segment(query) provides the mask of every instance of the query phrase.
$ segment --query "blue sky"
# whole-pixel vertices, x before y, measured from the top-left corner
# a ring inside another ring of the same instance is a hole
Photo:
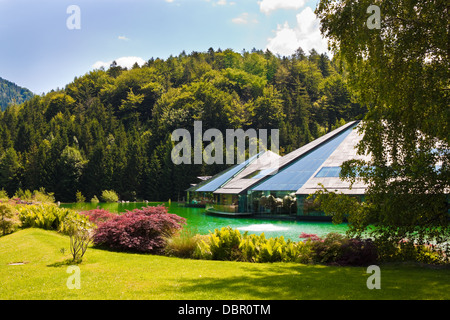
[[[0,77],[25,87],[38,94],[45,93],[58,87],[62,88],[76,77],[102,65],[107,66],[113,59],[125,66],[137,61],[141,63],[153,57],[166,58],[171,55],[177,55],[184,50],[188,53],[195,51],[205,52],[210,48],[233,49],[237,51],[256,49],[268,49],[281,55],[290,55],[299,45],[307,52],[313,47],[319,52],[326,52],[326,42],[320,35],[318,22],[313,13],[318,0],[69,0],[0,0]],[[72,12],[66,13],[69,5],[76,5],[80,10],[80,29],[69,29],[66,22],[72,18]]]

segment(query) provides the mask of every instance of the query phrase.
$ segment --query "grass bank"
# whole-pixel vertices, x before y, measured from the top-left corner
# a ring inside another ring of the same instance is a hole
[[[261,264],[237,262],[194,260],[151,255],[110,252],[94,248],[89,248],[80,266],[81,289],[68,290],[66,283],[69,276],[67,269],[69,238],[52,231],[46,231],[39,229],[26,229],[0,238],[0,299],[6,300],[35,299],[139,299],[166,300],[203,299],[207,300],[224,299],[258,300],[329,299],[450,299],[450,268],[423,266],[415,264],[393,264],[381,265],[381,290],[369,290],[366,285],[369,275],[363,267],[341,267],[285,263]],[[10,265],[19,262],[26,262],[22,265]]]

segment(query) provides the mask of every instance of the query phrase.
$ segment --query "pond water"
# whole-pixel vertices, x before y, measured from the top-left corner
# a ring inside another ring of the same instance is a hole
[[[120,213],[142,207],[147,206],[151,206],[164,205],[169,208],[169,213],[176,214],[187,219],[187,227],[200,234],[207,234],[223,227],[229,226],[242,232],[248,231],[248,233],[259,234],[264,233],[267,238],[272,237],[283,236],[294,241],[300,241],[299,236],[302,232],[315,234],[323,236],[331,232],[344,233],[349,229],[346,223],[335,225],[329,222],[293,221],[252,218],[212,216],[205,213],[205,209],[185,207],[177,203],[157,202],[150,203],[99,203],[95,204],[89,203],[83,203],[61,204],[61,207],[70,208],[76,210],[90,210],[99,207],[113,212]]]

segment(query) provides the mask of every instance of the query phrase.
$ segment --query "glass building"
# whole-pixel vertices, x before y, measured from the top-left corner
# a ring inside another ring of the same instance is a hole
[[[188,198],[192,199],[193,195],[208,195],[212,200],[207,206],[207,212],[218,214],[233,215],[281,215],[307,219],[316,219],[324,215],[317,211],[306,198],[319,189],[321,184],[329,190],[337,190],[349,195],[364,196],[365,186],[356,184],[351,189],[349,183],[343,181],[339,178],[340,166],[344,161],[361,158],[356,153],[355,147],[361,138],[356,129],[358,121],[354,121],[332,131],[325,135],[282,157],[270,151],[263,152],[240,164],[236,165],[188,190]]]

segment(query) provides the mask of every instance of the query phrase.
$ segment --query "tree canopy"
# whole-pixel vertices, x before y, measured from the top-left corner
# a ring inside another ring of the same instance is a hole
[[[108,70],[98,69],[76,78],[63,89],[36,96],[20,105],[13,106],[0,113],[0,189],[5,188],[11,197],[18,188],[36,190],[41,188],[54,193],[57,201],[74,201],[78,190],[87,198],[100,197],[102,190],[115,190],[122,200],[144,200],[155,201],[184,198],[186,189],[201,176],[210,176],[226,168],[225,164],[177,166],[171,162],[172,143],[170,136],[175,129],[184,128],[193,133],[194,121],[202,120],[204,130],[215,128],[224,133],[226,129],[280,129],[280,150],[287,152],[298,148],[328,131],[338,122],[362,118],[366,109],[355,102],[335,61],[315,52],[287,57],[276,56],[269,51],[237,52],[212,48],[205,52],[182,53],[165,59],[153,58],[141,67],[137,65],[128,70],[113,63]]]
[[[0,110],[4,110],[11,104],[20,104],[28,100],[33,97],[33,93],[29,90],[21,87],[15,84],[0,77]]]
[[[359,146],[359,153],[372,155],[370,161],[350,161],[344,164],[342,176],[351,180],[362,179],[367,183],[366,202],[363,209],[354,211],[358,215],[353,231],[360,233],[367,230],[369,225],[376,226],[373,235],[395,241],[405,239],[434,241],[441,243],[449,240],[448,194],[450,189],[450,124],[449,92],[450,88],[450,30],[448,1],[435,0],[429,1],[406,0],[402,1],[385,1],[321,0],[315,12],[321,20],[322,33],[330,39],[330,46],[345,71],[345,79],[360,103],[369,109],[362,126],[363,138]],[[374,4],[379,7],[380,28],[369,28],[368,23],[372,13],[367,9]],[[341,96],[335,93],[334,98]]]

